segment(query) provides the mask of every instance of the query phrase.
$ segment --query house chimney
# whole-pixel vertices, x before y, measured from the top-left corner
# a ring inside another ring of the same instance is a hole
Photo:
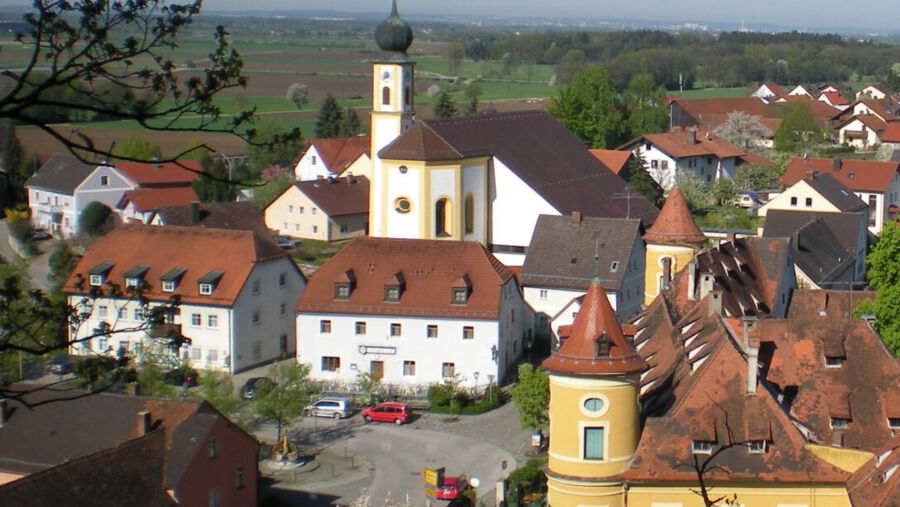
[[[696,286],[697,266],[695,260],[691,260],[687,266],[688,272],[688,276],[687,299],[690,301],[696,301]]]
[[[700,290],[698,299],[703,299],[707,295],[713,290],[714,284],[715,279],[712,273],[705,272],[700,274]]]
[[[719,290],[709,292],[708,309],[708,315],[721,315],[722,309],[722,292]]]
[[[193,226],[200,222],[200,210],[199,206],[200,206],[199,202],[189,202],[189,209],[190,222]]]
[[[146,411],[137,412],[137,424],[136,428],[138,437],[144,436],[150,432],[151,424],[151,415],[150,411]]]
[[[749,338],[750,342],[747,347],[747,379],[746,394],[751,396],[756,394],[758,378],[758,370],[759,338],[754,334]]]
[[[4,428],[7,422],[9,414],[8,409],[8,400],[4,398],[0,398],[0,428]]]
[[[571,214],[570,219],[570,223],[573,225],[577,226],[581,225],[583,219],[582,214],[580,211],[573,211]]]
[[[836,159],[833,159],[833,170],[838,173],[841,169],[841,165],[842,159],[838,158],[834,158]]]
[[[750,348],[751,336],[752,332],[755,331],[758,323],[758,317],[753,315],[746,315],[742,317],[743,341],[742,341],[745,348]]]
[[[690,138],[691,144],[698,144],[697,136],[697,132],[695,130],[691,130],[693,131],[690,131]]]
[[[672,257],[665,257],[662,259],[663,275],[663,279],[662,290],[667,290],[670,285],[672,277]]]

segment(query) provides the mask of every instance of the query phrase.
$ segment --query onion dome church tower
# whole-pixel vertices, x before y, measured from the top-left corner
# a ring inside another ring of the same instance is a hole
[[[541,364],[549,373],[550,402],[549,406],[550,436],[548,472],[548,501],[554,507],[574,507],[588,505],[625,506],[625,494],[623,474],[635,452],[640,439],[639,386],[641,373],[647,365],[629,340],[625,337],[597,276],[594,277],[572,326],[571,336]],[[594,263],[600,263],[598,254]]]
[[[654,224],[643,237],[646,243],[645,292],[644,304],[649,305],[657,295],[666,289],[676,273],[687,265],[702,248],[707,239],[694,222],[686,202],[680,190],[676,187],[671,190]]]
[[[385,169],[377,152],[395,139],[412,124],[414,113],[414,62],[406,54],[413,41],[413,33],[411,28],[398,14],[396,0],[393,0],[390,16],[379,24],[375,31],[375,40],[378,46],[385,54],[373,62],[373,76],[371,124],[371,156],[373,167],[370,195],[370,230],[372,235],[383,236],[376,225],[384,223],[382,215],[387,211],[380,199],[385,189]]]

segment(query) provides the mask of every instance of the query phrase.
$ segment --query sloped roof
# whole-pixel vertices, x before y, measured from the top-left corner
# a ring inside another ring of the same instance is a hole
[[[79,262],[63,287],[64,293],[83,294],[90,290],[88,271],[103,263],[113,263],[106,279],[125,288],[124,273],[139,265],[150,266],[143,279],[151,286],[143,295],[149,299],[167,301],[172,295],[180,295],[182,302],[222,306],[232,306],[255,264],[284,257],[288,255],[268,238],[246,231],[189,227],[125,224],[119,226],[92,245]],[[174,293],[163,292],[159,278],[176,267],[186,271]],[[213,271],[223,271],[211,296],[199,295],[199,280]]]
[[[382,159],[437,161],[492,156],[497,158],[559,212],[564,215],[578,210],[586,216],[626,218],[630,209],[630,218],[640,218],[646,225],[651,223],[659,212],[650,202],[635,192],[626,192],[627,184],[591,155],[581,142],[548,113],[541,111],[524,111],[459,117],[437,120],[419,120],[379,153]]]
[[[827,98],[829,103],[834,106],[844,106],[849,105],[849,101],[839,92],[823,92],[820,97],[823,96]]]
[[[73,195],[75,190],[98,166],[97,164],[85,164],[73,157],[57,154],[42,165],[35,174],[28,179],[24,185],[28,188],[39,188],[69,195]]]
[[[109,164],[140,186],[181,185],[188,185],[194,181],[202,169],[199,161],[187,160],[178,162],[181,166],[175,163],[154,163],[120,162]]]
[[[636,238],[640,232],[640,221],[636,219],[624,219],[541,215],[537,221],[522,269],[521,281],[525,285],[583,290],[587,289],[595,275],[593,258],[598,238],[601,243],[599,271],[600,281],[606,290],[617,291],[621,287]],[[616,265],[613,271],[613,261]]]
[[[819,175],[827,174],[831,176],[847,188],[856,191],[870,191],[885,192],[890,186],[894,177],[900,170],[900,163],[844,159],[794,157],[788,165],[780,180],[783,185],[790,186],[814,172]]]
[[[751,115],[760,117],[760,123],[774,135],[778,128],[783,117],[789,113],[792,105],[801,102],[809,105],[813,115],[819,123],[825,123],[839,114],[839,110],[823,102],[804,97],[799,100],[781,103],[777,102],[768,103],[759,97],[741,97],[737,98],[677,98],[672,101],[679,107],[700,126],[712,130],[724,123],[729,112],[741,111]]]
[[[790,237],[810,222],[819,221],[824,224],[835,237],[843,249],[851,253],[855,252],[859,236],[865,236],[865,231],[860,231],[864,226],[865,222],[861,218],[862,212],[846,212],[836,213],[814,212],[787,210],[771,210],[767,213],[764,228],[763,237],[780,237],[785,238]]]
[[[881,135],[880,140],[883,143],[900,143],[900,122],[891,122],[893,123],[888,123],[884,131]]]
[[[758,88],[767,87],[775,96],[780,97],[787,95],[785,91],[781,86],[776,83],[772,82],[767,82],[762,85]]]
[[[624,334],[602,286],[596,278],[591,284],[583,299],[581,308],[575,318],[569,336],[564,343],[542,362],[542,367],[553,373],[584,376],[622,375],[640,373],[647,365]],[[603,342],[607,343],[607,352],[600,352]]]
[[[876,132],[881,132],[885,130],[888,124],[878,116],[867,114],[859,114],[848,118],[835,126],[836,129],[840,129],[849,124],[857,120],[871,130]]]
[[[638,143],[649,142],[675,159],[703,156],[712,156],[722,159],[740,157],[746,154],[724,140],[710,133],[701,133],[694,131],[686,131],[681,130],[658,134],[646,134],[626,143],[620,149],[626,146],[633,146]]]
[[[161,207],[155,211],[163,226],[186,226],[216,229],[245,230],[255,232],[264,238],[270,234],[261,215],[253,203],[248,201],[240,202],[219,202],[197,203],[198,220],[195,224],[192,217],[190,204],[177,206]]]
[[[767,167],[778,167],[775,163],[763,156],[756,153],[751,152],[747,152],[739,157],[744,163],[747,163]]]
[[[681,191],[676,187],[671,190],[664,204],[656,221],[644,236],[645,242],[695,245],[702,245],[708,240],[696,225]]]
[[[173,506],[178,503],[167,493],[164,479],[165,461],[165,432],[161,429],[149,434],[40,471],[0,486],[0,505],[26,505],[30,507],[54,507],[66,505],[89,505],[99,507],[140,506]],[[99,431],[95,428],[81,428],[87,432]],[[34,434],[28,440],[39,440]],[[0,457],[0,468],[4,463]]]
[[[334,313],[482,319],[495,319],[499,316],[502,286],[514,277],[513,273],[476,242],[363,237],[355,239],[322,266],[311,276],[298,304],[297,311],[301,313]],[[471,288],[466,304],[452,304],[452,285],[463,276],[468,277]],[[353,286],[348,300],[335,299],[335,283],[347,281],[347,272],[352,272]],[[403,285],[399,302],[385,302],[385,285]]]
[[[616,174],[619,174],[626,165],[633,154],[628,151],[615,150],[597,149],[590,149],[589,152],[605,166]]]
[[[370,146],[371,141],[369,137],[358,137],[322,139],[311,139],[307,148],[299,155],[301,156],[307,152],[310,147],[314,147],[328,170],[335,174],[340,175],[354,163],[360,156],[369,154]]]
[[[120,209],[124,209],[130,201],[138,212],[145,212],[152,211],[160,207],[186,205],[190,203],[200,201],[192,187],[188,186],[182,187],[159,188],[149,187],[125,192],[123,197],[118,206]]]
[[[790,236],[793,257],[796,264],[815,284],[819,285],[831,282],[840,278],[846,270],[854,268],[856,259],[854,250],[849,251],[845,248],[827,223],[818,218],[811,220],[802,226]]]
[[[298,182],[294,186],[313,201],[324,213],[330,217],[354,214],[369,213],[369,195],[370,187],[369,180],[364,176],[351,176],[353,177],[332,178],[320,179]]]
[[[718,446],[726,446],[733,443],[764,440],[770,441],[766,452],[759,454],[749,453],[746,445],[735,445],[720,452],[715,458],[715,466],[707,470],[704,479],[710,482],[727,481],[732,484],[743,482],[818,483],[845,483],[849,474],[819,459],[805,447],[805,440],[766,388],[757,384],[751,395],[747,394],[747,362],[744,354],[728,336],[723,326],[718,326],[718,337],[706,360],[696,367],[688,387],[678,401],[661,416],[647,418],[637,451],[624,477],[628,480],[649,481],[696,481],[697,473],[692,466],[692,441],[716,441]]]
[[[847,488],[853,506],[896,507],[900,501],[900,474],[897,467],[900,467],[900,436],[896,436],[881,448],[874,451],[874,456],[867,462],[853,473]]]

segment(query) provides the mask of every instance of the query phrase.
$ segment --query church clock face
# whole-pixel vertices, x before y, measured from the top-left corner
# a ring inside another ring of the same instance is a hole
[[[388,71],[384,71],[382,74],[382,79],[384,82],[388,82],[391,78],[391,73]]]

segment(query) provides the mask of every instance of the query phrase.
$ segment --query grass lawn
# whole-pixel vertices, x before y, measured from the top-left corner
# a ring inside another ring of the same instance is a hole
[[[682,96],[686,98],[721,98],[744,97],[748,97],[753,91],[749,88],[745,87],[740,87],[736,88],[710,88],[691,90],[685,90],[684,92],[672,91],[668,92],[672,95]]]
[[[315,240],[303,239],[298,247],[291,252],[292,259],[299,264],[303,264],[319,266],[323,264],[350,242],[352,240],[344,240],[329,243]]]

